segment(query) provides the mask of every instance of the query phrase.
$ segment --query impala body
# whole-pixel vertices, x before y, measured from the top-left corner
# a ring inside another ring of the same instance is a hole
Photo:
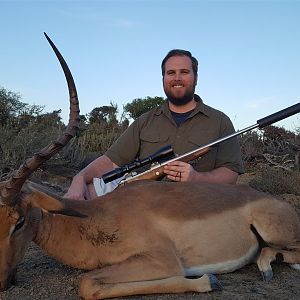
[[[214,274],[231,272],[251,262],[256,262],[264,280],[270,280],[272,276],[271,263],[278,257],[297,268],[300,262],[300,224],[297,214],[290,205],[263,193],[254,190],[247,186],[214,184],[159,182],[147,180],[130,183],[104,196],[88,201],[83,201],[64,199],[44,188],[27,180],[28,176],[44,162],[60,150],[75,134],[78,128],[79,114],[77,94],[71,73],[57,49],[48,38],[64,70],[68,84],[71,104],[70,122],[62,136],[28,160],[5,181],[0,183],[0,289],[4,290],[15,281],[15,272],[18,264],[22,259],[29,243],[33,241],[49,254],[65,264],[78,268],[89,270],[81,279],[79,291],[81,297],[88,299],[97,299],[140,294],[163,293],[180,293],[188,291],[205,292],[222,288]]]
[[[92,271],[83,276],[80,287],[80,295],[86,299],[98,299],[135,294],[184,292],[189,291],[206,292],[219,287],[217,279],[209,274],[230,272],[256,260],[264,279],[270,280],[272,276],[271,262],[275,260],[277,255],[281,255],[286,263],[296,264],[300,262],[300,227],[297,214],[290,205],[246,186],[139,181],[120,188],[109,194],[90,201],[82,201],[62,199],[39,186],[29,182],[25,183],[18,197],[16,207],[0,206],[1,216],[0,276],[2,289],[7,287],[18,262],[22,259],[28,243],[32,240],[52,256],[67,265]],[[198,279],[187,279],[191,276],[203,276]],[[262,240],[266,247],[261,248]]]

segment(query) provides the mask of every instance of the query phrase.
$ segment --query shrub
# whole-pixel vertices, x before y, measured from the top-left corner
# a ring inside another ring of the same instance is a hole
[[[267,166],[263,166],[257,173],[254,179],[250,181],[249,185],[258,190],[265,192],[275,195],[282,194],[291,194],[300,195],[300,171],[289,171],[277,168]]]

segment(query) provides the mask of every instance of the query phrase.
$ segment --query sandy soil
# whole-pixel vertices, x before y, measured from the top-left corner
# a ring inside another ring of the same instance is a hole
[[[74,269],[63,265],[52,258],[43,253],[36,245],[32,243],[29,248],[23,261],[18,268],[18,281],[17,285],[11,287],[6,291],[0,293],[0,300],[31,299],[80,299],[78,295],[78,285],[80,277],[83,271]],[[253,264],[231,274],[218,275],[219,280],[223,286],[223,291],[204,294],[189,293],[183,294],[154,295],[146,296],[124,297],[121,299],[142,299],[147,300],[162,299],[228,299],[232,300],[237,299],[300,299],[300,271],[297,271],[284,264],[273,265],[274,276],[273,280],[268,283],[262,281],[257,266]],[[300,203],[300,197],[293,195],[281,195],[280,197],[294,205],[299,213]],[[240,180],[246,183],[250,177],[244,178]]]

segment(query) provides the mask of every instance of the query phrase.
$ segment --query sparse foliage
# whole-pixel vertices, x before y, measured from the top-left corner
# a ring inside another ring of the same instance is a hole
[[[42,113],[43,108],[41,106],[29,105],[20,101],[20,96],[1,88],[0,93],[0,127],[1,131],[0,142],[1,147],[0,152],[1,159],[0,164],[0,176],[19,166],[27,157],[32,156],[32,154],[48,144],[58,136],[65,127],[60,116],[61,110],[56,110],[50,113]],[[64,163],[71,167],[82,168],[92,160],[103,153],[128,126],[128,120],[122,118],[118,122],[117,115],[117,106],[112,104],[109,106],[98,107],[92,110],[88,117],[81,115],[80,133],[63,151],[50,160],[48,164]]]
[[[240,137],[242,154],[246,167],[256,166],[263,163],[277,168],[281,168],[287,170],[299,170],[300,168],[299,162],[300,142],[300,138],[298,134],[287,130],[281,127],[269,126],[259,131],[252,131],[245,134]]]
[[[117,111],[118,113],[117,105],[113,105],[112,102],[110,106],[103,106],[94,108],[88,115],[88,119],[90,124],[101,124],[109,126],[114,125],[118,123],[117,118]]]
[[[165,99],[162,97],[149,97],[149,96],[145,98],[138,98],[133,100],[132,102],[125,105],[124,108],[125,113],[128,113],[129,117],[135,120],[137,118],[143,114],[154,108],[159,106],[165,102]]]
[[[21,102],[21,96],[18,94],[7,90],[3,88],[0,88],[0,125],[3,126],[7,125],[11,126],[15,126],[17,125],[22,126],[26,123],[30,122],[32,117],[37,116],[43,110],[43,106],[33,105],[29,105],[25,103]]]
[[[258,190],[269,193],[274,195],[283,194],[289,194],[300,195],[300,172],[296,171],[290,171],[284,170],[280,168],[276,168],[265,165],[258,171],[254,179],[250,181],[250,186]]]

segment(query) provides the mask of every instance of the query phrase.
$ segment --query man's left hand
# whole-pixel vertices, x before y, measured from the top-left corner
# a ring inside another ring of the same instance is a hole
[[[167,176],[168,179],[179,182],[179,181],[184,182],[189,181],[193,181],[196,179],[197,175],[198,172],[194,170],[194,168],[189,164],[184,162],[178,161],[173,161],[164,167],[164,172]]]

